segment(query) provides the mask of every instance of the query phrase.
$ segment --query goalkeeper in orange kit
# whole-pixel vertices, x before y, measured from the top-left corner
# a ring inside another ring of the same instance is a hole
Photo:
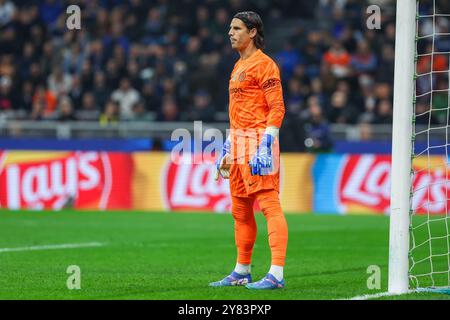
[[[219,281],[210,283],[210,286],[233,286],[244,285],[250,289],[272,289],[283,288],[285,284],[283,273],[287,246],[288,234],[287,224],[279,201],[279,164],[278,133],[285,113],[279,69],[273,60],[262,52],[264,45],[264,35],[262,21],[258,14],[250,11],[237,13],[231,21],[229,35],[232,48],[240,53],[240,58],[236,63],[232,72],[229,84],[229,101],[230,133],[216,162],[216,180],[220,175],[224,178],[229,178],[232,201],[232,213],[235,225],[235,240],[237,248],[237,263],[232,273]],[[252,282],[251,271],[251,262],[253,247],[256,239],[257,229],[252,205],[256,199],[267,221],[271,259],[271,268],[264,278],[256,282]]]

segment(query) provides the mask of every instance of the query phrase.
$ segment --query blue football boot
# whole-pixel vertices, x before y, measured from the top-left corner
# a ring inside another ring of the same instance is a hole
[[[256,282],[252,283],[248,283],[245,287],[249,289],[264,290],[281,289],[285,287],[285,285],[284,280],[278,281],[272,274],[268,273],[264,278]]]
[[[234,271],[232,273],[223,279],[222,280],[210,283],[209,286],[213,287],[234,286],[242,286],[247,284],[251,282],[252,280],[251,276],[250,274],[244,275],[242,275]]]

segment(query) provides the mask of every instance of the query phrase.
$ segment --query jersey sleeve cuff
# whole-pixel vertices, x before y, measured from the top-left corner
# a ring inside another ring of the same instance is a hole
[[[279,134],[279,128],[274,126],[268,126],[265,130],[265,134],[269,134],[270,135],[274,138],[277,138]]]

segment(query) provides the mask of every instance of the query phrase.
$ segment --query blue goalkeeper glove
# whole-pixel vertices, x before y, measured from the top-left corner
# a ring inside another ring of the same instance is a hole
[[[274,135],[268,134],[270,133],[265,133],[262,138],[261,142],[258,148],[256,153],[249,162],[250,167],[251,175],[269,175],[272,170],[273,161],[272,154],[272,146],[275,140]]]
[[[229,169],[229,165],[225,164],[225,160],[226,156],[230,154],[231,145],[229,137],[228,137],[224,143],[220,156],[217,159],[215,165],[215,180],[218,180],[219,174],[225,179],[228,179],[230,173]]]

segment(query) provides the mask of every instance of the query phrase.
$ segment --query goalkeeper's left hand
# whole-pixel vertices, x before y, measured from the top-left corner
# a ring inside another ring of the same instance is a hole
[[[258,175],[262,176],[271,174],[273,163],[272,150],[272,146],[275,141],[275,139],[278,135],[278,128],[274,127],[268,127],[265,132],[263,136],[260,144],[255,155],[251,159],[249,162],[250,167],[251,175]]]
[[[231,162],[231,158],[230,154],[231,146],[230,137],[228,137],[223,145],[221,153],[217,159],[215,165],[215,170],[214,177],[216,181],[217,181],[219,177],[219,173],[224,179],[229,179],[230,174]]]

